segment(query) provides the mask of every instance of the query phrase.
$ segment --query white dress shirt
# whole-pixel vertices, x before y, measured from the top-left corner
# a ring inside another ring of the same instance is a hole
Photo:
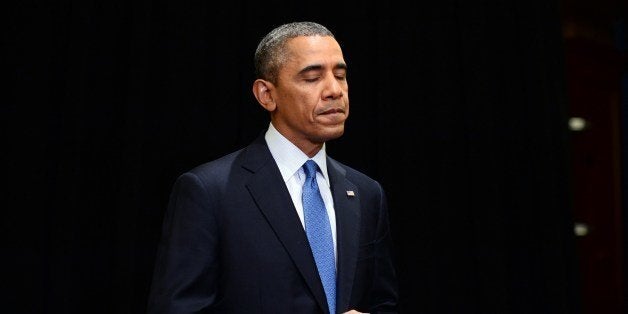
[[[271,122],[265,135],[265,139],[272,155],[279,169],[290,194],[298,215],[304,227],[304,218],[302,200],[302,187],[306,177],[305,173],[302,167],[308,159],[314,160],[320,169],[317,173],[317,183],[326,208],[330,223],[334,246],[334,254],[337,261],[336,236],[336,222],[332,196],[327,172],[325,143],[319,152],[314,157],[310,158],[291,142],[275,129]]]

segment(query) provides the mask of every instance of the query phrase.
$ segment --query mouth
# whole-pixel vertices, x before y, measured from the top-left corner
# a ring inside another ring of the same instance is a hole
[[[322,111],[318,113],[319,121],[326,125],[336,125],[341,124],[345,121],[346,117],[346,112],[343,108],[337,107],[332,107],[334,108],[329,108]]]
[[[344,109],[340,108],[330,108],[318,113],[321,115],[341,114],[343,114],[345,113]]]

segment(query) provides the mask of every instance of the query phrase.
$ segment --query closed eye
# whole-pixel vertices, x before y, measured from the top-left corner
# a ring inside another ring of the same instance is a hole
[[[304,78],[304,81],[309,82],[315,82],[319,80],[321,78],[319,77],[308,77]]]

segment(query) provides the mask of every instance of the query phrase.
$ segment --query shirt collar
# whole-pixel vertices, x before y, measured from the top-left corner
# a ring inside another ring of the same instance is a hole
[[[270,123],[268,129],[265,134],[265,139],[272,155],[278,166],[284,181],[285,182],[291,178],[294,174],[298,172],[305,162],[310,158],[291,142],[286,138]],[[326,160],[326,146],[324,143],[322,149],[314,156],[311,159],[315,161],[319,167],[323,176],[328,186],[330,185],[328,178]]]

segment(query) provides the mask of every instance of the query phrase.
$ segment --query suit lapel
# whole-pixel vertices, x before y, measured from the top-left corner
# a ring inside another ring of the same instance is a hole
[[[282,178],[279,170],[270,153],[263,137],[261,135],[255,142],[248,147],[242,166],[254,173],[246,185],[251,195],[279,239],[292,259],[321,308],[326,310],[325,294],[317,271],[312,253],[306,236],[289,193]]]
[[[360,214],[360,195],[356,185],[345,178],[345,170],[336,162],[332,159],[328,157],[327,162],[336,218],[338,256],[337,287],[337,303],[336,308],[342,310],[348,308],[354,279],[357,260],[359,238]],[[352,191],[354,195],[350,195]]]

